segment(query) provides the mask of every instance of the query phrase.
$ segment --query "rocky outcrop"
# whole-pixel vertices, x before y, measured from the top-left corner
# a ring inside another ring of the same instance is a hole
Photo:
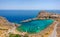
[[[45,11],[41,11],[38,15],[37,18],[42,19],[52,19],[56,20],[58,24],[57,25],[56,31],[57,33],[56,37],[60,37],[60,14],[50,13]],[[56,24],[56,23],[55,22],[55,24]]]
[[[42,11],[40,12],[39,13],[37,17],[38,18],[39,18],[42,19],[40,18],[45,19],[56,19],[60,18],[60,14],[53,13],[51,12]]]
[[[60,15],[58,14],[57,14],[50,12],[50,13],[45,11],[41,11],[41,13],[40,11],[37,17],[40,18],[60,18]]]
[[[0,28],[7,29],[11,28],[13,26],[12,23],[8,22],[9,21],[5,18],[0,16]]]
[[[15,32],[17,25],[18,27],[18,24],[12,23],[11,23],[5,18],[0,16],[0,37],[8,37],[8,36],[10,32],[13,33],[14,33],[14,30]]]

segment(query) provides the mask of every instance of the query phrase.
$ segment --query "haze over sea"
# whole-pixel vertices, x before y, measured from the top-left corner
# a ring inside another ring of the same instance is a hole
[[[20,21],[28,19],[35,18],[41,10],[0,10],[0,16],[2,16],[6,18],[7,18],[8,21],[13,22],[19,23]],[[45,11],[56,13],[60,14],[60,10],[47,10]]]

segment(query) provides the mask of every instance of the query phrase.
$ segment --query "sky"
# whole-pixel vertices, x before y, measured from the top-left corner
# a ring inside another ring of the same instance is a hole
[[[60,0],[0,0],[0,10],[60,10]]]

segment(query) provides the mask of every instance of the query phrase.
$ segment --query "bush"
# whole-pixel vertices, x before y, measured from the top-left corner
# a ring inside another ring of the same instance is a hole
[[[21,37],[21,35],[17,34],[10,34],[10,36],[8,37]]]

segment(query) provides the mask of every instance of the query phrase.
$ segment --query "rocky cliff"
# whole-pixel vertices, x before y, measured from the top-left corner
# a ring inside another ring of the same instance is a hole
[[[7,29],[11,28],[13,26],[12,23],[11,23],[5,18],[0,16],[0,28]]]
[[[8,36],[10,32],[14,32],[14,27],[15,29],[17,25],[15,23],[11,23],[5,18],[0,16],[0,37],[8,37]]]
[[[60,14],[53,13],[51,12],[41,11],[41,13],[40,11],[37,17],[37,18],[42,19],[55,19],[55,20],[60,18]]]

